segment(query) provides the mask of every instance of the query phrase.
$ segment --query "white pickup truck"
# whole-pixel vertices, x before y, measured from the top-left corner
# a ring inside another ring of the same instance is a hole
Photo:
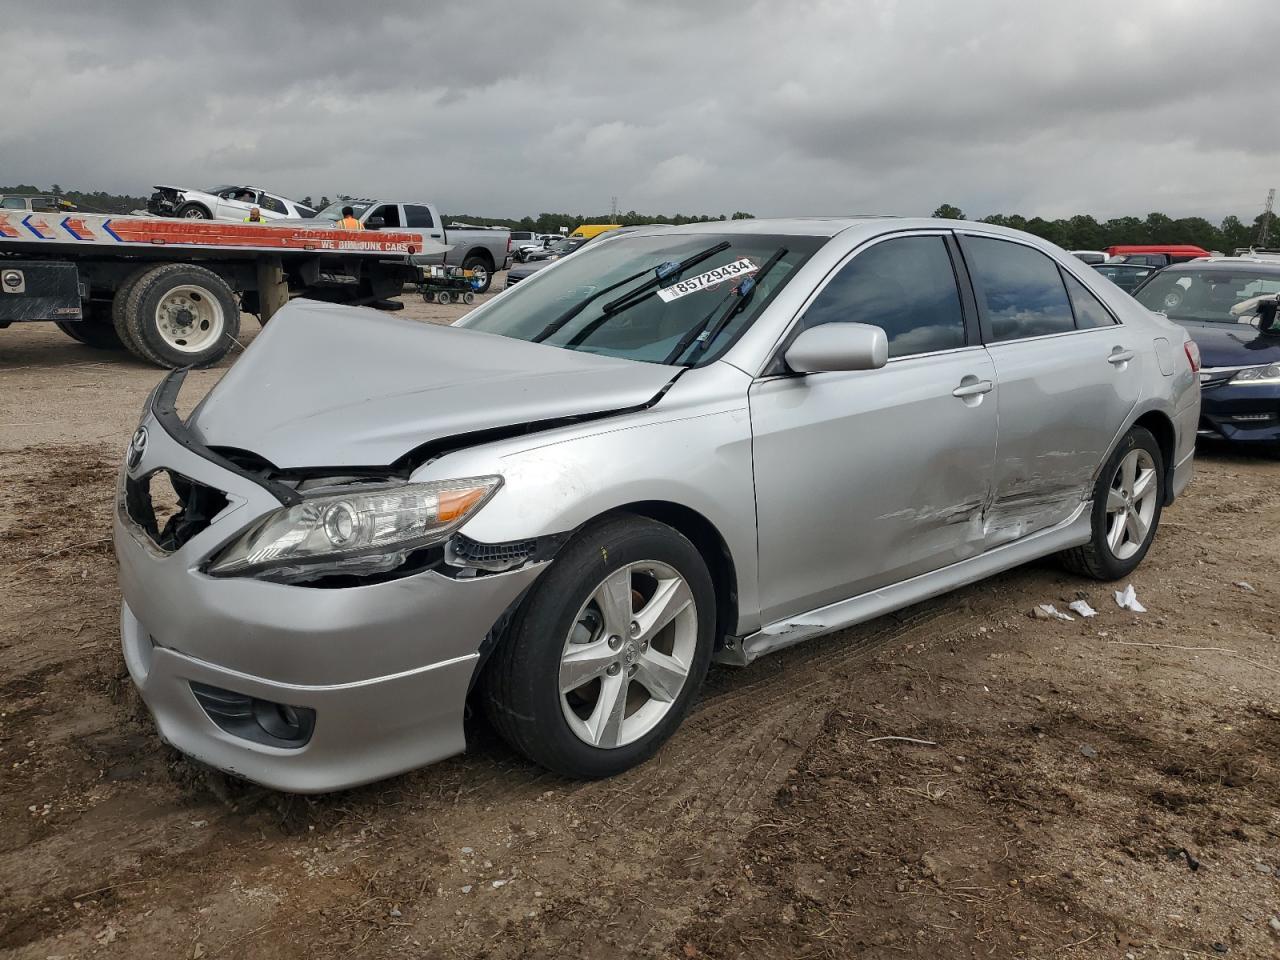
[[[365,230],[389,229],[401,233],[417,233],[427,240],[422,249],[433,250],[436,244],[444,244],[450,248],[446,252],[415,255],[413,261],[420,264],[449,264],[473,271],[478,281],[477,292],[487,292],[494,273],[509,268],[511,261],[511,232],[505,229],[471,228],[453,228],[446,230],[436,205],[425,202],[404,202],[376,199],[352,199],[333,202],[311,219],[287,222],[291,225],[332,229],[334,224],[342,219],[344,208],[350,206]]]

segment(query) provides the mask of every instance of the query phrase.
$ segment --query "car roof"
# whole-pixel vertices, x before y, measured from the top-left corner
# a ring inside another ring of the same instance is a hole
[[[1183,272],[1189,270],[1216,272],[1237,272],[1244,270],[1261,274],[1280,276],[1280,261],[1241,257],[1224,257],[1220,258],[1205,258],[1174,264],[1163,268],[1162,272]]]

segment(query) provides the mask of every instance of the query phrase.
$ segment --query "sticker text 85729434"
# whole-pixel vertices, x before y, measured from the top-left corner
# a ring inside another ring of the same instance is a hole
[[[712,288],[722,283],[756,272],[759,268],[751,259],[744,257],[690,278],[678,281],[657,291],[659,297],[665,302],[670,302],[693,293]]]

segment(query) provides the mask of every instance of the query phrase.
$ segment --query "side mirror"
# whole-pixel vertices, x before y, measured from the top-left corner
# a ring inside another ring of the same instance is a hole
[[[886,364],[888,357],[888,346],[886,334],[882,328],[865,324],[836,322],[812,327],[801,332],[784,354],[784,359],[790,369],[798,373],[811,373],[878,369]]]
[[[364,222],[363,227],[364,229],[375,230],[385,227],[385,219],[380,217],[372,217]]]

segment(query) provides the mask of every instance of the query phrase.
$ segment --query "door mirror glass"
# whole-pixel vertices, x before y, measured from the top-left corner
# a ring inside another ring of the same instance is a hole
[[[810,373],[877,369],[884,366],[888,358],[888,340],[882,328],[865,324],[851,322],[822,324],[802,331],[785,353],[784,358],[789,368],[798,373]]]

